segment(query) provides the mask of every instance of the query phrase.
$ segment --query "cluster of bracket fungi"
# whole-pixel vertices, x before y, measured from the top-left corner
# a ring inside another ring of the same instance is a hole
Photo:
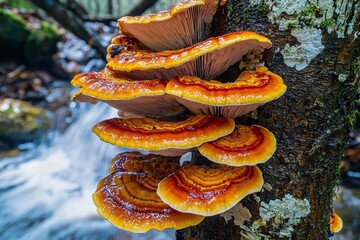
[[[248,53],[272,47],[270,40],[253,32],[234,32],[220,36],[209,38],[210,26],[218,5],[217,0],[193,0],[175,4],[171,10],[145,16],[125,17],[118,20],[120,35],[114,38],[108,48],[107,65],[103,71],[79,74],[72,79],[72,84],[80,88],[73,96],[73,100],[94,103],[102,101],[117,109],[119,117],[100,122],[93,127],[95,134],[102,140],[117,146],[135,150],[144,150],[150,153],[126,152],[118,155],[113,159],[109,175],[101,180],[93,196],[94,202],[100,215],[119,228],[133,232],[145,232],[151,229],[162,230],[166,228],[180,229],[198,224],[207,216],[219,214],[231,208],[247,195],[261,190],[263,183],[262,173],[256,165],[267,161],[274,153],[276,146],[276,140],[271,132],[258,125],[247,126],[235,124],[234,118],[241,116],[272,100],[279,98],[287,90],[281,77],[260,66],[254,71],[245,71],[233,82],[223,83],[212,79],[218,76]],[[191,151],[196,151],[214,163],[209,165],[196,165],[190,162],[180,163],[180,156]],[[168,120],[185,113],[187,119],[180,121]]]

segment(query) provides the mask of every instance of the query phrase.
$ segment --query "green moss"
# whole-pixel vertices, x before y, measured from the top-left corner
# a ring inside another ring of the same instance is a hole
[[[24,142],[33,141],[37,139],[41,136],[46,134],[46,132],[50,127],[51,121],[43,109],[33,106],[25,101],[12,99],[5,99],[0,101],[0,137],[15,142]]]
[[[288,22],[287,24],[287,28],[290,29],[294,29],[296,27],[296,23],[294,22]]]
[[[1,41],[0,48],[1,53],[0,55],[0,59],[20,59],[24,48],[25,41],[28,36],[30,32],[25,21],[18,15],[7,10],[0,8],[0,21],[1,25],[0,30],[0,43]]]
[[[325,19],[320,22],[320,28],[326,28],[332,25],[333,25],[334,21],[332,18],[327,18],[329,19]]]
[[[351,127],[353,127],[359,115],[359,111],[356,109],[354,109],[348,116],[349,124],[350,122]]]
[[[360,73],[360,60],[356,60],[352,62],[352,71],[355,73]]]
[[[267,5],[265,4],[254,4],[256,5],[251,5],[243,9],[243,10],[240,16],[242,17],[245,22],[249,17],[251,15],[249,14],[264,13],[262,14],[267,13],[270,11]]]
[[[53,54],[57,51],[57,42],[60,35],[58,29],[53,25],[47,22],[43,21],[42,20],[40,29],[36,29],[32,31],[27,40],[25,46],[25,59],[33,66],[39,66],[44,64],[46,65]]]
[[[232,14],[230,13],[233,12],[233,5],[231,1],[228,6],[228,14]]]
[[[7,6],[11,8],[26,9],[32,9],[36,7],[30,2],[32,1],[26,0],[5,0],[4,2]]]
[[[300,14],[304,16],[309,16],[314,14],[320,11],[320,7],[313,3],[312,3],[310,4],[309,4],[305,10]]]

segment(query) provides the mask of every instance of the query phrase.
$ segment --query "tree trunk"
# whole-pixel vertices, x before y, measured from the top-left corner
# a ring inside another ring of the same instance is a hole
[[[282,76],[288,88],[285,96],[260,108],[249,117],[237,120],[251,124],[255,123],[265,127],[274,133],[277,139],[277,150],[273,158],[260,166],[263,172],[265,184],[262,192],[250,195],[239,203],[235,208],[223,214],[206,218],[200,225],[177,231],[177,239],[199,239],[203,240],[230,239],[327,239],[331,234],[329,230],[329,215],[331,211],[335,187],[339,179],[339,162],[343,155],[344,149],[349,140],[348,135],[356,113],[355,107],[360,69],[360,5],[358,0],[350,1],[330,0],[313,2],[302,0],[293,1],[247,0],[228,0],[218,13],[214,22],[214,35],[243,30],[255,31],[270,38],[273,43],[272,49],[264,53],[263,61],[270,70]],[[237,78],[233,73],[232,78]]]
[[[105,57],[106,53],[106,46],[103,46],[101,40],[96,33],[84,27],[85,22],[82,17],[80,17],[74,12],[72,8],[68,8],[60,2],[56,0],[52,1],[40,0],[31,0],[35,5],[42,9],[46,12],[56,20],[65,28],[69,30],[77,36],[85,41],[91,45],[97,50],[99,54]]]

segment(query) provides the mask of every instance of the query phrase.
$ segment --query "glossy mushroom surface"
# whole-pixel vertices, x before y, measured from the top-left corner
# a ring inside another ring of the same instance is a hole
[[[338,214],[334,212],[332,212],[330,216],[330,231],[334,233],[335,233],[339,232],[342,228],[343,224],[342,220]]]
[[[127,154],[122,154],[122,162],[125,158],[126,165],[132,172],[125,172],[116,167],[111,168],[112,173],[100,181],[93,197],[94,202],[100,215],[119,228],[136,233],[142,233],[154,229],[161,231],[166,228],[171,228],[180,229],[200,223],[204,217],[192,214],[181,213],[173,209],[163,202],[156,193],[157,188],[159,181],[172,172],[174,166],[172,163],[169,168],[164,162],[160,165],[156,163],[150,164],[151,161],[158,159],[152,155],[142,155],[139,153],[131,153]],[[140,164],[141,161],[145,161],[147,166],[148,171],[142,172],[134,172],[138,168],[132,164]]]
[[[184,165],[174,173],[162,180],[159,184],[157,192],[161,199],[175,209],[182,212],[191,213],[206,216],[212,216],[223,212],[231,208],[247,195],[261,190],[263,183],[262,173],[257,166],[253,166],[235,167],[218,164],[214,164],[207,166],[197,166],[189,163]]]
[[[76,75],[71,82],[74,86],[81,87],[73,96],[73,101],[96,103],[100,101],[104,102],[117,109],[123,116],[128,115],[133,117],[156,116],[169,116],[176,115],[184,111],[184,108],[177,103],[174,98],[165,94],[165,88],[168,81],[163,79],[145,80],[139,81],[130,79],[115,73],[105,68],[102,72],[90,72]]]
[[[151,151],[165,150],[157,154],[162,154],[170,156],[175,155],[170,151],[175,150],[186,150],[174,156],[180,155],[201,144],[208,141],[212,141],[231,133],[235,127],[234,119],[228,118],[223,118],[210,115],[200,115],[189,117],[189,118],[183,121],[177,122],[160,121],[149,118],[135,118],[125,119],[115,118],[103,121],[95,125],[93,128],[94,133],[102,140],[117,146],[132,149],[137,149]]]
[[[205,143],[198,147],[199,152],[204,156],[210,160],[217,163],[235,166],[254,165],[265,162],[270,158],[271,158],[276,149],[276,140],[273,134],[265,128],[257,125],[249,126],[237,125],[235,131],[231,134],[220,138],[212,142]]]
[[[194,113],[213,114],[221,116],[235,118],[245,114],[268,102],[276,99],[283,95],[286,90],[286,86],[280,76],[271,72],[265,67],[257,67],[256,71],[246,71],[242,72],[235,82],[223,83],[215,80],[207,81],[194,76],[182,76],[171,79],[166,87],[166,93],[175,96],[177,101],[182,104]]]
[[[245,55],[250,52],[260,49],[270,48],[272,44],[269,39],[256,33],[244,31],[242,32],[235,32],[211,38],[188,47],[177,50],[172,50],[160,52],[136,51],[130,51],[119,54],[108,60],[107,67],[128,77],[136,79],[165,79],[169,80],[175,77],[188,75],[197,76],[205,80],[209,80],[214,78],[226,70],[228,67],[237,62]]]
[[[142,16],[128,16],[120,18],[118,21],[119,28],[121,33],[134,37],[153,51],[159,51],[179,49],[194,44],[207,38],[210,31],[211,23],[214,15],[217,9],[217,0],[193,0],[189,1],[176,3],[170,10]]]

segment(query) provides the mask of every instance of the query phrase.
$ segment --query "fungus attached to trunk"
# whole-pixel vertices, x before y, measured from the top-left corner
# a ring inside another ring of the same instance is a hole
[[[155,163],[154,168],[148,167],[148,171],[142,173],[136,172],[128,172],[118,171],[117,166],[111,170],[111,174],[100,181],[96,190],[93,196],[93,200],[100,215],[111,223],[120,228],[131,232],[142,233],[154,229],[161,231],[166,228],[170,228],[181,229],[189,226],[196,225],[202,221],[204,217],[192,214],[181,213],[173,209],[163,202],[156,193],[159,181],[169,174],[173,169],[173,165],[169,167],[164,163],[160,166]],[[142,154],[137,153],[123,156],[125,159],[129,157],[148,159],[154,156],[148,155],[139,156]]]
[[[154,51],[172,50],[182,48],[203,40],[207,38],[210,31],[211,23],[214,15],[217,9],[217,0],[194,0],[192,1],[181,2],[174,5],[171,10],[142,16],[128,16],[120,18],[118,21],[119,28],[121,33],[134,37],[142,43]]]
[[[244,32],[235,32],[216,37],[211,38],[188,47],[177,50],[159,52],[137,51],[130,51],[124,52],[109,59],[106,67],[131,78],[140,79],[171,79],[178,76],[185,76],[187,75],[196,76],[206,80],[213,79],[224,71],[230,66],[240,60],[243,56],[252,51],[271,47],[271,43],[269,39],[256,33],[243,31]]]
[[[214,164],[207,166],[198,166],[188,163],[161,181],[159,184],[157,192],[161,199],[175,209],[182,212],[191,213],[206,216],[212,216],[223,212],[231,208],[247,195],[261,190],[263,183],[262,173],[257,166],[253,166],[235,167],[218,164]]]
[[[242,72],[235,82],[227,83],[223,83],[214,80],[210,81],[203,80],[194,76],[181,76],[170,80],[166,87],[166,93],[175,96],[177,101],[182,104],[194,113],[213,114],[226,117],[237,117],[245,114],[268,102],[276,99],[284,94],[286,88],[281,77],[267,70],[267,67],[257,67],[256,71],[246,71]]]
[[[334,212],[332,212],[330,216],[330,231],[334,233],[335,233],[339,232],[342,228],[343,224],[342,220],[338,214]]]
[[[269,71],[264,67],[259,67],[254,71],[244,71],[234,82],[228,83],[213,80],[248,53],[270,48],[272,44],[269,39],[256,33],[247,31],[230,33],[220,36],[209,38],[211,23],[218,7],[218,0],[193,0],[176,4],[171,10],[149,15],[134,17],[124,17],[118,20],[120,35],[113,38],[107,50],[107,67],[100,72],[93,72],[76,75],[72,81],[73,85],[80,88],[72,98],[76,101],[96,103],[102,101],[119,110],[120,118],[114,118],[102,121],[93,127],[93,131],[101,140],[123,148],[149,151],[151,154],[145,155],[139,152],[127,152],[116,155],[109,169],[110,175],[102,179],[93,195],[93,199],[99,214],[117,227],[132,232],[141,233],[153,229],[160,231],[166,228],[180,229],[198,224],[207,216],[212,216],[228,210],[249,194],[260,191],[263,185],[262,173],[256,164],[265,162],[273,155],[276,145],[276,140],[271,132],[260,126],[235,126],[234,118],[244,115],[269,101],[277,99],[285,92],[286,88],[281,77]],[[198,166],[187,162],[180,166],[180,156],[197,148],[203,156],[216,163]],[[189,116],[191,111],[195,114],[180,122],[178,114],[184,112]],[[170,121],[172,116],[176,116],[176,121]]]
[[[178,122],[159,121],[151,118],[138,118],[125,119],[115,118],[103,121],[97,124],[93,127],[93,131],[104,141],[120,147],[151,151],[162,155],[173,156],[179,156],[206,142],[215,140],[232,132],[235,126],[234,120],[230,118],[223,118],[210,115],[198,115],[190,117],[184,121]]]
[[[220,138],[212,142],[208,142],[201,145],[198,149],[201,154],[210,160],[217,163],[233,166],[255,165],[266,161],[271,158],[276,149],[276,140],[273,134],[265,128],[256,125],[250,126],[237,125],[235,131],[231,134]]]
[[[184,108],[177,103],[174,98],[165,94],[165,88],[168,81],[163,79],[145,80],[139,81],[130,79],[119,75],[105,68],[103,71],[86,73],[77,75],[73,78],[72,83],[75,86],[80,87],[80,90],[75,93],[73,97],[74,101],[97,103],[98,101],[102,101],[119,110],[120,116],[136,116],[140,117],[147,116],[167,116],[176,115],[184,111]]]

